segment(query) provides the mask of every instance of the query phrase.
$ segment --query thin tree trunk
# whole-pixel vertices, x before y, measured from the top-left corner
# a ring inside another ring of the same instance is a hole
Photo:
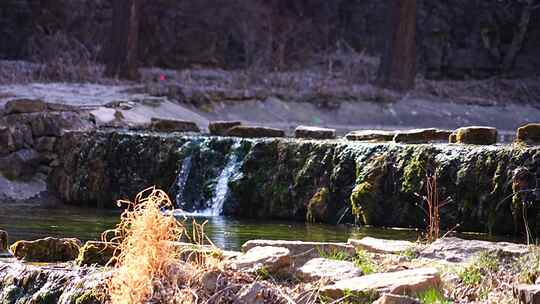
[[[502,68],[504,72],[508,72],[513,66],[515,62],[516,57],[518,53],[521,49],[527,32],[533,7],[532,4],[533,0],[528,0],[523,9],[517,31],[514,35],[512,42],[503,60],[502,64]]]
[[[415,85],[416,67],[416,22],[417,0],[389,0],[390,4],[387,25],[387,37],[383,54],[378,74],[378,84],[385,87],[401,90],[408,90],[413,89]]]
[[[137,68],[138,35],[139,27],[139,22],[141,11],[141,0],[113,0],[113,19],[111,31],[111,39],[108,51],[108,56],[106,74],[111,77],[116,77],[128,79],[137,79],[139,76]]]

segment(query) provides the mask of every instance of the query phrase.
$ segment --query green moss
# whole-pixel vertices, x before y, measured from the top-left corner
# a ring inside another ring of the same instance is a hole
[[[429,155],[430,151],[428,150],[422,150],[417,152],[413,152],[414,154],[412,158],[407,162],[403,170],[403,175],[402,180],[401,191],[405,193],[414,193],[418,192],[421,187],[421,183],[426,175],[426,171],[430,164],[430,160],[433,155]]]
[[[324,221],[326,219],[327,215],[328,208],[327,203],[329,194],[329,190],[327,187],[323,187],[316,192],[309,202],[307,207],[306,218],[307,221],[310,222]]]
[[[368,225],[371,223],[371,218],[374,212],[374,205],[376,204],[374,192],[375,188],[370,182],[364,182],[357,185],[352,191],[350,200],[351,200],[352,211],[354,215],[361,219],[362,223]]]

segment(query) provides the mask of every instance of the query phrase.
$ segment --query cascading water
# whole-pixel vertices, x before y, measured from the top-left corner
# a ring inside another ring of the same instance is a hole
[[[223,169],[217,178],[217,182],[214,189],[212,199],[207,203],[208,208],[192,212],[185,212],[181,211],[176,213],[184,215],[195,216],[202,216],[206,217],[215,216],[220,216],[223,212],[223,207],[229,193],[229,188],[228,184],[231,178],[238,170],[240,168],[241,162],[238,151],[241,146],[241,142],[237,140],[231,147],[227,160]],[[187,182],[191,168],[191,158],[187,157],[182,164],[182,168],[177,178],[177,184],[178,190],[176,198],[177,206],[181,208],[186,205],[183,199],[183,190]]]
[[[212,200],[209,208],[203,211],[203,214],[207,214],[211,216],[218,216],[222,214],[223,210],[224,203],[226,199],[229,192],[229,188],[228,184],[231,177],[236,173],[239,168],[241,162],[238,160],[239,156],[237,152],[241,145],[241,142],[235,142],[231,148],[226,165],[220,175],[218,179]]]
[[[183,161],[175,182],[178,190],[175,198],[176,200],[177,207],[181,208],[181,209],[185,207],[186,203],[184,199],[184,190],[188,180],[190,173],[192,165],[192,156],[186,156]]]

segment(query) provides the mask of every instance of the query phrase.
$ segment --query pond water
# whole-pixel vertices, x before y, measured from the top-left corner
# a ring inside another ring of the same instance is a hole
[[[205,227],[205,233],[218,247],[228,250],[239,250],[242,244],[248,240],[255,239],[318,241],[328,241],[343,242],[350,238],[360,238],[368,236],[392,239],[405,239],[414,241],[418,239],[419,232],[415,230],[399,229],[388,229],[365,227],[360,228],[343,225],[336,226],[332,225],[299,223],[299,222],[234,219],[225,217],[195,217],[198,223],[208,221]],[[31,240],[48,236],[59,237],[74,237],[84,240],[99,240],[102,232],[113,227],[117,224],[120,214],[120,210],[103,210],[60,206],[52,208],[38,208],[26,206],[8,206],[0,208],[0,229],[8,232],[11,242],[22,239]],[[468,238],[477,238],[486,239],[487,235],[460,235]],[[185,221],[190,224],[190,218]]]

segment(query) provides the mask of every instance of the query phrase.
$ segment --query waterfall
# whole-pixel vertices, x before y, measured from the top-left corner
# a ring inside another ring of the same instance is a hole
[[[176,206],[180,208],[185,208],[184,191],[185,187],[190,174],[191,169],[192,165],[192,156],[186,156],[183,161],[176,179],[175,183],[177,187],[176,202]]]
[[[208,208],[192,212],[177,211],[176,213],[178,214],[190,216],[202,216],[207,217],[220,216],[223,212],[224,205],[229,193],[229,188],[228,184],[231,178],[238,170],[241,164],[237,150],[241,147],[241,142],[237,141],[232,145],[224,167],[217,179],[217,182],[215,186],[212,199],[208,203]],[[186,183],[191,165],[191,159],[188,162],[184,161],[181,172],[177,179],[178,183],[177,183],[179,191],[176,199],[179,207],[182,207],[182,190]],[[184,176],[184,170],[188,171]]]
[[[203,212],[208,212],[211,216],[218,216],[222,214],[223,210],[224,203],[227,198],[229,192],[229,188],[228,184],[231,177],[236,173],[239,168],[240,163],[238,159],[238,155],[237,151],[240,147],[241,143],[239,141],[234,143],[229,154],[227,162],[218,179],[212,200],[209,208]]]

